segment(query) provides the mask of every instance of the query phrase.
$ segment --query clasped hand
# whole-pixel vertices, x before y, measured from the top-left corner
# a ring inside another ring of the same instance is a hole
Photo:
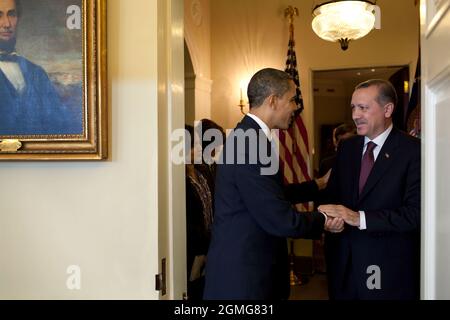
[[[344,229],[344,220],[340,218],[334,218],[327,216],[327,218],[324,227],[325,230],[334,233],[338,233],[343,231]]]
[[[349,209],[347,207],[340,205],[322,205],[318,207],[319,211],[327,215],[328,219],[327,224],[331,217],[331,221],[329,223],[331,227],[339,226],[337,221],[341,220],[346,223],[352,226],[359,227],[360,223],[359,213]],[[336,219],[340,219],[335,222]]]

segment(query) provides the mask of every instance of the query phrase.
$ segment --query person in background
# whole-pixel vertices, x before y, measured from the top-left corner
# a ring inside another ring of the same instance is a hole
[[[202,165],[197,166],[197,167],[207,179],[212,193],[214,195],[217,161],[217,157],[221,150],[226,137],[224,129],[215,122],[209,119],[202,119],[196,123],[195,130],[196,133],[199,138],[199,146],[201,147],[202,155]],[[219,139],[219,141],[215,141],[215,139]],[[216,148],[211,149],[212,147]]]
[[[192,126],[186,125],[186,154],[188,157],[186,160],[186,207],[187,261],[187,288],[188,300],[201,300],[203,296],[204,285],[205,279],[204,272],[207,254],[211,236],[211,227],[213,219],[213,197],[207,177],[199,169],[202,165],[194,165],[194,159],[198,160],[202,157],[200,148],[195,148],[194,140],[195,131]]]
[[[346,124],[344,123],[335,128],[334,129],[332,135],[334,149],[332,154],[321,161],[319,168],[319,177],[325,174],[333,167],[336,157],[337,148],[341,141],[353,136],[356,134],[356,127],[352,124]]]

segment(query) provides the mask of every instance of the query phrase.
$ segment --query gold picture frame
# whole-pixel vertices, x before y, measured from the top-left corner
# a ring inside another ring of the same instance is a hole
[[[53,84],[57,98],[50,100],[49,88],[43,98],[38,97],[38,89],[28,95],[27,87],[36,86],[24,75],[25,88],[21,90],[23,99],[11,97],[7,104],[3,98],[0,102],[0,160],[105,160],[108,156],[107,72],[106,37],[106,0],[20,0],[17,16],[17,37],[14,41],[17,66],[28,64],[36,68],[36,74],[40,74]],[[9,97],[1,90],[14,90],[8,76],[3,75],[0,67],[0,96]],[[27,55],[21,53],[19,40],[24,33],[26,37],[21,46],[33,44]],[[41,29],[52,34],[43,35],[36,25],[38,15],[46,17]],[[21,20],[33,16],[28,26]],[[45,100],[47,104],[39,108],[38,104]],[[32,79],[38,84],[38,76],[33,75]],[[29,110],[38,110],[45,113],[45,118],[36,111]],[[58,114],[65,109],[68,115]],[[54,105],[53,101],[58,101],[58,110]],[[29,111],[10,111],[18,109],[25,109]],[[21,68],[24,74],[26,68]],[[52,125],[58,121],[58,126]]]

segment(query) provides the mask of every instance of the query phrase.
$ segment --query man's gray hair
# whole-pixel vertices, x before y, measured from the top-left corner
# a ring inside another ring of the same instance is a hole
[[[373,86],[376,86],[378,89],[378,95],[376,99],[379,104],[383,106],[389,103],[393,103],[395,108],[398,102],[398,97],[395,89],[393,85],[389,81],[381,79],[371,79],[357,85],[355,89],[356,90]]]
[[[283,96],[290,88],[290,84],[289,83],[292,78],[290,75],[283,71],[271,68],[266,68],[257,72],[251,79],[249,83],[247,93],[249,100],[250,108],[255,108],[261,106],[266,98],[273,94],[279,97]]]

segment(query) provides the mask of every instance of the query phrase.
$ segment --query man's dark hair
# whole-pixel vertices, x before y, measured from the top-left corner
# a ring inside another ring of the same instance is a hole
[[[393,85],[389,81],[381,79],[371,79],[357,85],[355,89],[356,90],[373,86],[376,86],[378,89],[378,95],[376,99],[378,103],[382,106],[386,105],[388,103],[393,103],[395,108],[398,102],[398,99],[396,91]]]
[[[270,68],[266,68],[257,72],[251,79],[249,83],[247,93],[249,100],[250,108],[259,107],[264,101],[268,97],[273,94],[279,97],[283,96],[290,88],[289,82],[293,78],[285,72],[276,69]]]
[[[346,123],[339,125],[334,131],[334,137],[335,141],[338,141],[338,137],[343,135],[347,133],[353,132],[354,134],[355,130],[355,126],[353,125],[347,124]]]

